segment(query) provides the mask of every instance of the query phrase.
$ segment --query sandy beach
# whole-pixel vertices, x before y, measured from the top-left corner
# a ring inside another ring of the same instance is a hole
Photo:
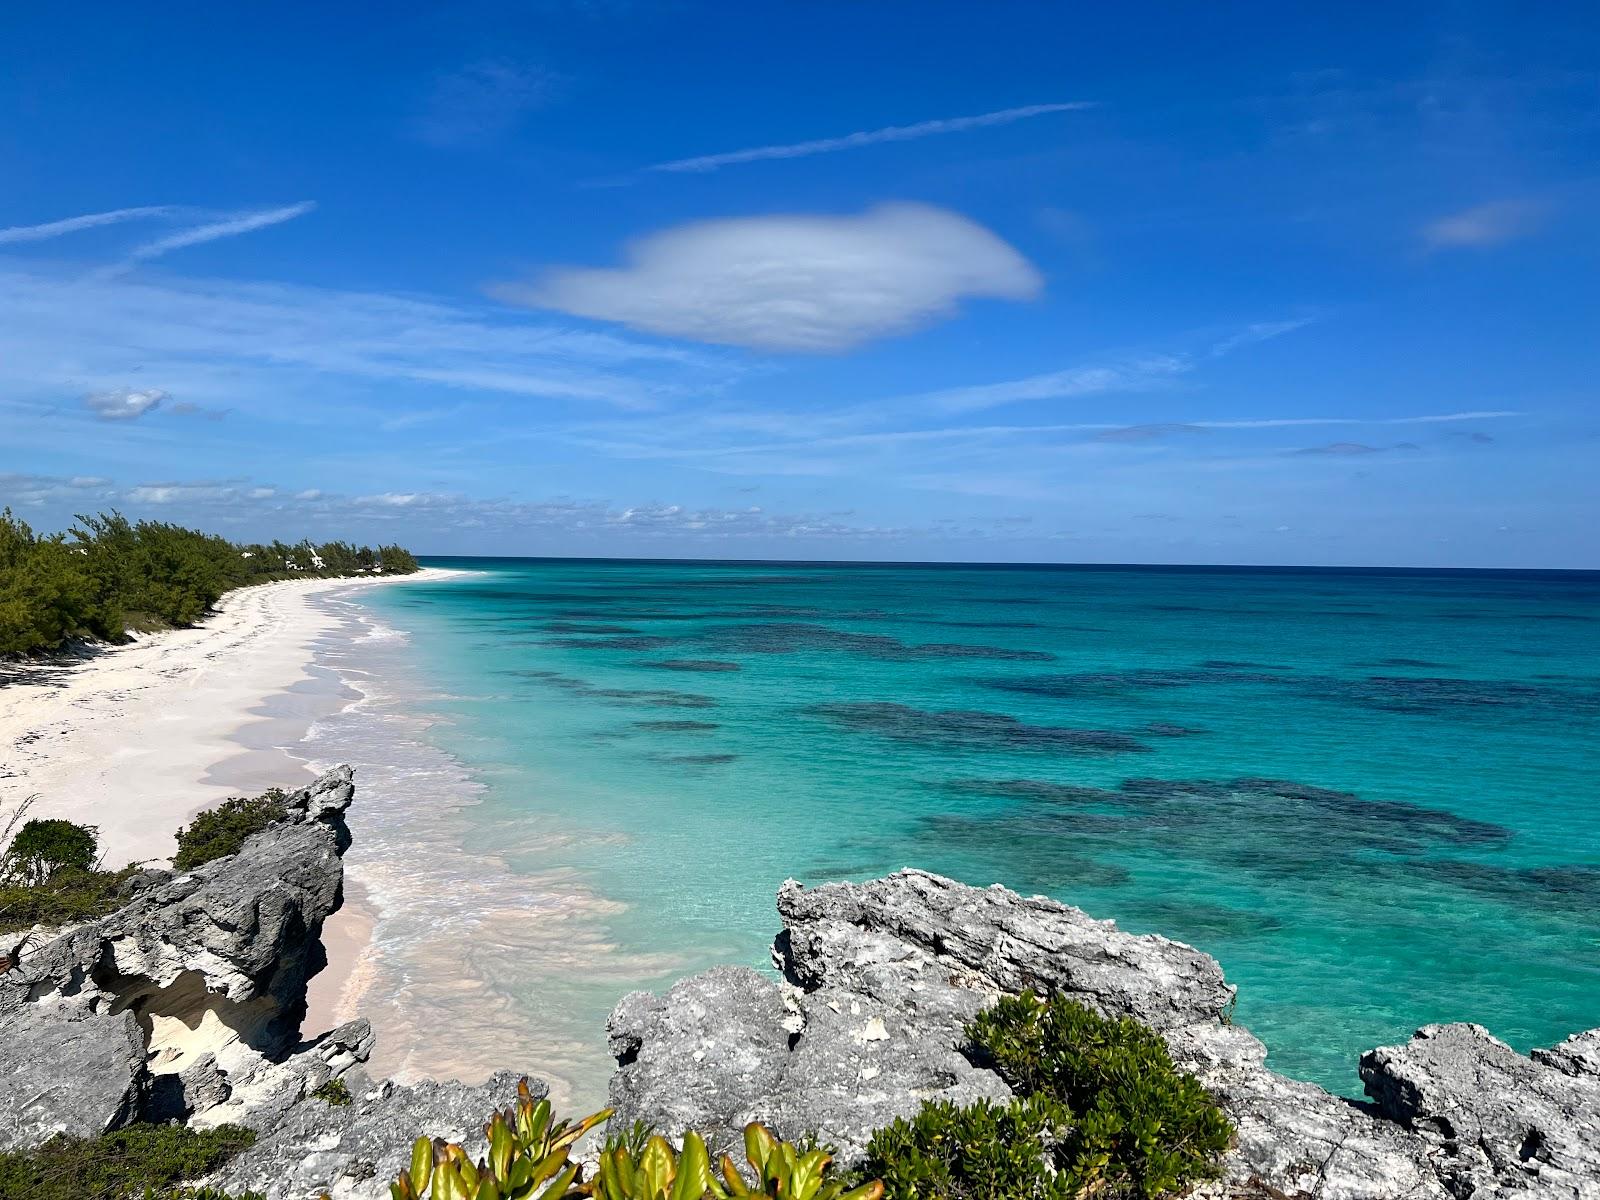
[[[334,624],[334,615],[311,602],[315,597],[453,574],[436,569],[417,574],[365,580],[325,579],[285,581],[239,589],[222,598],[215,613],[195,627],[162,632],[70,664],[29,664],[13,670],[0,690],[0,814],[33,796],[30,816],[63,818],[97,827],[107,866],[170,857],[174,832],[196,812],[234,794],[252,794],[274,785],[291,785],[307,773],[304,763],[273,747],[273,739],[240,740],[241,730],[260,719],[261,706],[306,678],[313,642]]]

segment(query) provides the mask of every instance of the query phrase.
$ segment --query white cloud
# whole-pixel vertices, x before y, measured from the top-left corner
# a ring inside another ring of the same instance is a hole
[[[0,229],[0,244],[46,240],[83,230],[145,218],[169,216],[178,210],[168,206],[145,206],[127,208],[69,218],[31,226],[18,226]]]
[[[992,233],[958,214],[924,205],[903,203],[878,206],[858,216],[784,215],[700,222],[654,234],[632,244],[624,268],[555,268],[531,284],[501,285],[493,293],[505,300],[623,324],[657,334],[764,349],[803,352],[838,352],[873,338],[906,332],[953,313],[963,297],[986,297],[1022,300],[1036,296],[1043,283],[1028,260]]]
[[[235,214],[222,219],[197,226],[139,245],[130,251],[122,267],[156,258],[176,250],[254,231],[288,221],[312,211],[317,206],[311,200],[270,209]]]
[[[85,395],[82,402],[101,420],[131,420],[136,419],[157,408],[168,397],[168,393],[159,389],[134,389],[125,387]]]
[[[905,141],[1010,123],[1044,115],[1094,108],[1093,102],[1069,102],[1024,106],[972,116],[929,120],[903,126],[892,126],[835,137],[759,147],[657,163],[645,169],[660,172],[710,172],[725,166],[765,160],[797,158],[882,143]]]
[[[1475,248],[1493,246],[1533,232],[1543,212],[1542,206],[1528,200],[1504,200],[1479,205],[1434,221],[1423,227],[1422,236],[1425,246],[1431,250],[1454,248]]]

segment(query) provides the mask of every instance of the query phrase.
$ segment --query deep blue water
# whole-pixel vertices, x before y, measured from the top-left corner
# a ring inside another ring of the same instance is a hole
[[[771,896],[782,879],[866,878],[909,865],[1054,896],[1137,931],[1159,931],[1215,954],[1240,990],[1238,1018],[1267,1042],[1275,1068],[1351,1093],[1357,1053],[1431,1021],[1473,1019],[1522,1049],[1600,1022],[1600,574],[921,566],[434,559],[475,571],[471,578],[374,590],[361,604],[408,635],[407,660],[428,683],[429,738],[484,786],[459,835],[467,853],[585,894],[583,944],[615,957],[603,971],[529,949],[494,960],[519,1017],[563,1030],[575,1078],[602,1069],[604,1013],[619,994],[719,960],[763,963],[776,922]]]

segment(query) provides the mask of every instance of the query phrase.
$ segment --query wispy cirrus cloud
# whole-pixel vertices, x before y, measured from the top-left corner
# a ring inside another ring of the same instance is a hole
[[[527,113],[545,103],[553,87],[554,77],[540,68],[499,60],[486,60],[472,63],[436,79],[423,108],[412,124],[412,131],[420,141],[437,148],[448,149],[486,146],[511,132]]]
[[[653,172],[684,173],[707,173],[728,166],[760,161],[799,158],[886,143],[907,141],[1009,124],[1042,116],[1088,109],[1096,106],[1095,102],[1079,101],[1024,106],[968,116],[927,120],[907,125],[891,126],[839,136],[764,146],[655,163],[644,169]]]
[[[1365,443],[1342,441],[1298,449],[1291,453],[1300,456],[1314,456],[1339,458],[1358,457],[1374,454],[1379,454],[1395,450],[1408,451],[1416,451],[1420,449],[1415,443],[1404,442],[1389,446],[1377,446]]]
[[[1546,213],[1546,206],[1530,199],[1509,199],[1482,204],[1434,220],[1423,227],[1421,237],[1425,248],[1429,250],[1485,248],[1501,244],[1535,232]]]
[[[1157,355],[1120,364],[1082,366],[994,383],[950,389],[908,397],[903,403],[953,413],[979,410],[1026,401],[1064,399],[1146,390],[1159,386],[1192,369],[1192,362],[1185,356]]]
[[[983,409],[1028,401],[1074,399],[1100,395],[1129,394],[1162,388],[1196,369],[1208,358],[1220,358],[1239,350],[1297,331],[1315,322],[1316,317],[1301,317],[1293,319],[1253,323],[1216,341],[1202,351],[1131,356],[1118,362],[1083,365],[999,382],[946,389],[905,398],[901,404],[955,413]]]
[[[0,407],[31,403],[55,407],[65,398],[135,389],[158,389],[183,398],[163,411],[205,417],[226,409],[302,420],[378,394],[383,417],[400,417],[410,407],[438,409],[440,388],[461,399],[542,401],[645,409],[681,392],[715,388],[738,374],[737,367],[715,354],[542,323],[483,304],[298,285],[130,275],[83,275],[51,264],[27,265],[13,260],[0,267]]]
[[[239,213],[187,229],[144,243],[133,248],[116,270],[126,269],[140,262],[151,260],[177,250],[255,231],[289,221],[313,211],[316,206],[315,201],[303,201],[291,205]]]
[[[113,275],[177,250],[251,232],[289,221],[312,211],[317,206],[312,200],[289,205],[221,214],[175,205],[133,207],[67,218],[40,224],[0,229],[0,245],[45,241],[91,229],[150,219],[200,221],[176,232],[135,245],[120,262],[101,271],[101,275]]]
[[[16,226],[0,229],[0,244],[15,244],[47,240],[85,230],[137,220],[170,216],[183,210],[173,206],[141,206],[120,209],[68,218],[29,226]]]
[[[1294,332],[1316,322],[1317,317],[1308,316],[1272,322],[1256,322],[1233,334],[1218,341],[1209,350],[1211,357],[1222,357],[1244,347],[1267,341]]]

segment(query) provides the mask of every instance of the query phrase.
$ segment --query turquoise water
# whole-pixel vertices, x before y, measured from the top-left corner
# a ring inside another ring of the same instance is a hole
[[[1057,897],[1136,931],[1160,931],[1213,953],[1240,989],[1238,1019],[1266,1041],[1275,1068],[1343,1092],[1356,1091],[1355,1056],[1430,1021],[1472,1019],[1522,1049],[1600,1022],[1600,575],[630,563],[517,560],[437,560],[475,571],[469,578],[373,590],[360,603],[409,637],[404,656],[428,686],[405,700],[434,718],[425,739],[481,785],[481,803],[459,815],[463,858],[534,880],[559,917],[531,944],[486,960],[513,1018],[557,1029],[572,1087],[587,1094],[604,1074],[603,1015],[620,993],[717,961],[763,963],[776,923],[771,896],[782,879],[868,878],[908,865]],[[554,952],[563,943],[610,956],[602,965]],[[563,887],[586,902],[562,908]]]

